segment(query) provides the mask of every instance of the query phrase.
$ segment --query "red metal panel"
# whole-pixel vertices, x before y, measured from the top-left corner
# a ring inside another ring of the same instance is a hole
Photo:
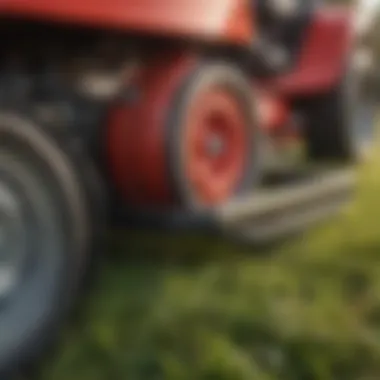
[[[346,8],[336,7],[326,7],[315,14],[314,20],[310,29],[306,35],[299,62],[294,71],[275,80],[268,84],[282,94],[292,96],[299,96],[326,91],[337,83],[346,67],[347,59],[351,53],[354,36],[353,23],[353,13]]]
[[[248,2],[243,0],[3,0],[0,4],[0,13],[59,22],[66,22],[93,26],[132,30],[152,33],[185,36],[243,44],[249,42],[252,37],[253,31]]]

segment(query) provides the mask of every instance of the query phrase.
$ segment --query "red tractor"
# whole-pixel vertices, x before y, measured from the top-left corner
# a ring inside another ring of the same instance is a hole
[[[320,5],[313,1],[183,0],[1,0],[0,5],[1,59],[0,66],[0,376],[33,360],[44,350],[54,335],[79,288],[94,252],[99,249],[104,229],[113,220],[156,220],[159,225],[205,225],[218,220],[223,227],[231,225],[225,221],[261,215],[269,208],[265,195],[256,195],[265,171],[265,151],[267,146],[278,147],[293,141],[304,142],[309,159],[317,161],[336,160],[347,163],[356,161],[358,150],[351,116],[355,77],[351,58],[355,41],[352,10]],[[307,183],[307,190],[294,189],[281,192],[271,191],[278,207],[319,198],[328,191],[338,200],[351,183],[348,176],[334,175],[335,186],[325,179]],[[257,236],[273,236],[261,221],[253,228]],[[320,209],[307,220],[320,217]]]

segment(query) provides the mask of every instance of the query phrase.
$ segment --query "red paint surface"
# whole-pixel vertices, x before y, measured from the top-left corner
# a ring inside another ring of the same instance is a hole
[[[275,130],[280,129],[288,122],[292,114],[290,109],[284,97],[276,96],[276,93],[271,93],[263,90],[257,94],[259,94],[258,105],[259,116],[260,120],[260,124],[265,131],[271,133]]]
[[[158,57],[152,64],[145,68],[138,79],[138,84],[142,97],[136,105],[123,104],[111,110],[107,129],[108,135],[107,145],[110,171],[117,187],[124,198],[132,204],[148,206],[154,204],[167,204],[172,203],[174,196],[170,184],[170,175],[166,157],[167,120],[175,95],[183,80],[194,67],[197,61],[191,56],[166,52],[164,61]]]
[[[225,202],[233,196],[243,176],[247,157],[247,125],[241,105],[235,95],[227,90],[218,88],[213,88],[201,94],[194,101],[189,110],[185,128],[184,148],[185,174],[189,181],[193,192],[203,205],[213,205]],[[214,143],[220,144],[216,151],[212,151]]]
[[[293,71],[287,74],[266,83],[265,86],[270,86],[273,90],[286,96],[301,96],[325,91],[334,86],[339,80],[345,68],[345,64],[350,53],[354,37],[352,19],[353,21],[352,12],[343,7],[326,7],[316,12],[313,22],[305,37],[299,61]]]
[[[44,20],[118,29],[167,35],[185,36],[210,40],[218,42],[228,42],[242,44],[250,43],[253,35],[252,22],[248,1],[242,0],[2,0],[0,4],[0,13]]]

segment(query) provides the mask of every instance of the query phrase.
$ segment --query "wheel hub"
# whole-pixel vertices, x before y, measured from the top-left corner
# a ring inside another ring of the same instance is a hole
[[[216,134],[212,134],[208,139],[206,142],[206,151],[209,156],[213,158],[216,158],[220,156],[224,153],[226,149],[226,145],[224,140],[220,135]]]
[[[207,92],[198,98],[193,106],[191,115],[188,122],[189,130],[186,142],[187,173],[192,189],[201,204],[211,206],[227,201],[234,193],[244,172],[246,152],[246,144],[247,132],[245,118],[238,100],[234,94],[224,89],[216,88]]]
[[[14,291],[18,284],[25,256],[25,230],[22,221],[22,217],[20,211],[20,201],[12,190],[3,183],[0,182],[0,301],[4,300]]]

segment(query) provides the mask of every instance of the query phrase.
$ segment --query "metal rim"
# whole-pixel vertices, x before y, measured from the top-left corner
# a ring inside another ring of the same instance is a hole
[[[185,168],[191,188],[200,203],[207,206],[219,204],[231,198],[239,185],[244,174],[247,152],[247,125],[244,112],[242,112],[238,97],[231,90],[221,87],[214,87],[197,96],[189,110],[185,126],[185,135],[184,160]]]

